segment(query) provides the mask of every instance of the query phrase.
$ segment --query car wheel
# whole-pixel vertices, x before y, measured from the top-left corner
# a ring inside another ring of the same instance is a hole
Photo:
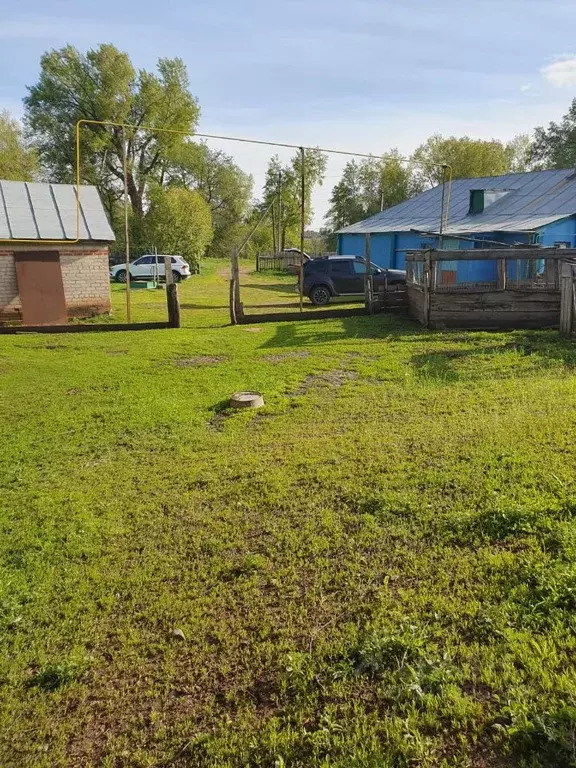
[[[127,276],[126,270],[120,270],[116,273],[115,277],[116,281],[120,283],[126,283],[126,274]]]
[[[331,295],[329,289],[325,285],[321,285],[313,288],[310,293],[309,297],[313,305],[317,306],[321,306],[326,305],[330,302]]]
[[[179,272],[175,271],[173,271],[172,274],[174,283],[179,283],[181,280],[181,275]]]

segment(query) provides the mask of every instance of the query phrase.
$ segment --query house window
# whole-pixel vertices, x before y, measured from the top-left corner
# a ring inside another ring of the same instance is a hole
[[[565,249],[570,248],[570,243],[566,241],[556,241],[558,242],[554,242],[554,247],[557,248]]]

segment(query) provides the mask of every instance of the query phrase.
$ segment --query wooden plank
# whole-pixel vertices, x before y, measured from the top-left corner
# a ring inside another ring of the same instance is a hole
[[[428,328],[430,313],[430,261],[428,257],[424,264],[423,287],[423,307],[424,327]]]
[[[474,311],[486,308],[515,308],[519,310],[536,307],[541,308],[560,306],[560,293],[551,294],[547,293],[540,295],[536,293],[517,296],[506,291],[499,294],[490,293],[482,294],[468,294],[461,296],[438,294],[432,295],[431,306],[435,309],[445,309],[449,311],[457,311],[461,310]]]
[[[410,315],[423,324],[425,319],[424,312],[424,292],[422,288],[409,286],[407,290],[407,295]]]
[[[170,328],[169,322],[145,322],[143,323],[74,324],[49,326],[51,325],[37,326],[12,326],[0,327],[0,335],[16,335],[28,333],[45,333],[49,334],[64,333],[92,333],[126,331],[153,330],[166,329]]]
[[[560,332],[566,336],[570,336],[573,328],[573,301],[574,281],[571,274],[565,275],[563,270],[561,281],[561,295],[560,318]]]
[[[462,313],[432,313],[430,320],[430,327],[435,329],[446,327],[454,328],[496,330],[500,329],[525,328],[549,328],[558,327],[558,313],[554,312],[531,313],[519,312],[494,312]]]
[[[576,249],[539,249],[535,248],[529,249],[511,248],[505,249],[483,249],[428,251],[414,251],[406,253],[406,261],[425,261],[428,253],[431,261],[458,260],[471,260],[475,261],[494,260],[502,258],[513,259],[535,259],[542,260],[555,259],[576,258]]]
[[[507,259],[497,259],[497,277],[498,289],[502,291],[506,290],[507,280]]]

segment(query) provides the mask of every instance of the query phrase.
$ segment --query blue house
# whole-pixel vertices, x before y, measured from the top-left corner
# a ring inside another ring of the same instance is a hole
[[[442,244],[443,249],[466,249],[490,247],[486,239],[508,244],[538,244],[542,246],[576,247],[576,169],[520,173],[480,178],[459,179],[452,182]],[[406,250],[438,248],[443,188],[437,186],[378,214],[340,230],[337,234],[337,249],[339,254],[364,256],[366,251],[366,234],[370,239],[370,254],[372,262],[383,267],[404,269]],[[493,279],[494,263],[477,261],[453,264],[455,280]],[[451,269],[449,262],[443,262],[445,269]],[[448,185],[443,192],[448,198]]]

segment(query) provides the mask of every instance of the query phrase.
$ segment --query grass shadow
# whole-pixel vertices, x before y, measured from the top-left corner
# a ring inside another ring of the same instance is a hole
[[[284,322],[276,326],[274,336],[263,344],[262,348],[278,348],[320,345],[331,342],[370,339],[393,340],[416,334],[423,335],[427,334],[416,322],[404,317],[389,315],[365,316],[357,313],[352,317],[342,317],[337,319],[339,326],[335,331],[333,323],[327,325],[315,321],[325,319],[333,319],[322,315],[324,310],[319,310],[316,316],[293,322]]]
[[[290,283],[278,284],[271,284],[263,282],[260,285],[259,283],[247,284],[241,283],[241,289],[253,289],[284,293],[294,295],[295,292],[294,285]]]

